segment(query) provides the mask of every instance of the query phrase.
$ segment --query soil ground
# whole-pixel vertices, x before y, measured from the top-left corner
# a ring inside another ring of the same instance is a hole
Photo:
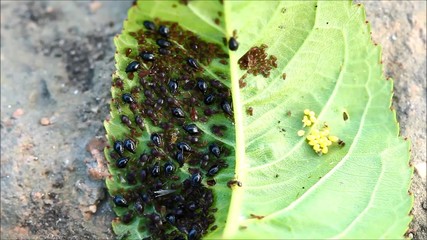
[[[1,229],[1,239],[112,239],[111,222],[114,215],[109,205],[104,182],[95,178],[102,177],[102,149],[105,132],[102,123],[109,113],[110,88],[111,74],[114,68],[112,37],[120,31],[131,1],[94,1],[90,2],[54,1],[1,1]],[[412,146],[412,164],[416,169],[411,190],[415,198],[413,214],[414,218],[409,235],[416,239],[427,239],[426,200],[426,1],[362,1],[366,6],[367,16],[372,25],[373,39],[383,46],[383,61],[386,75],[395,80],[395,95],[393,101],[401,127],[401,135],[410,139]]]

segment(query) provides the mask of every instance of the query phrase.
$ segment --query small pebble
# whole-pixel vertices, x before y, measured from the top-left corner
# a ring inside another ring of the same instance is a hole
[[[43,126],[47,126],[51,124],[50,120],[49,119],[49,118],[44,117],[40,119],[40,124]]]

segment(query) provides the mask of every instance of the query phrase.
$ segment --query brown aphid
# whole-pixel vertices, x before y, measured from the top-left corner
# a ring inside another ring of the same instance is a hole
[[[247,83],[243,81],[242,77],[240,80],[239,78],[239,88],[243,88],[246,87]]]
[[[340,139],[338,142],[338,144],[340,147],[344,147],[345,146],[345,142],[344,141]]]
[[[227,187],[232,188],[232,187],[238,185],[236,186],[242,187],[242,183],[239,181],[235,180],[231,180],[227,182]]]
[[[346,121],[349,119],[348,113],[345,111],[343,111],[343,120]]]
[[[286,75],[287,77],[286,73],[283,73],[282,75],[282,79],[285,80],[286,80]]]
[[[246,112],[249,116],[253,116],[253,109],[254,108],[250,107],[248,108],[247,108]]]

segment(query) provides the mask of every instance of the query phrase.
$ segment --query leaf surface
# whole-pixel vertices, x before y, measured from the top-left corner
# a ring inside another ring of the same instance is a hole
[[[234,116],[234,122],[222,115],[213,117],[207,123],[197,122],[197,126],[204,132],[204,140],[219,142],[231,151],[226,160],[229,166],[221,171],[215,179],[217,183],[212,189],[215,197],[214,207],[219,209],[215,214],[217,229],[206,233],[205,239],[226,238],[269,238],[402,238],[412,218],[408,214],[414,200],[407,194],[412,171],[409,165],[409,143],[400,138],[395,112],[390,110],[393,85],[382,75],[381,50],[370,40],[370,28],[366,21],[363,7],[349,2],[267,1],[263,2],[249,1],[190,1],[185,5],[169,1],[141,1],[131,9],[122,34],[115,38],[117,69],[114,78],[124,79],[125,90],[139,85],[137,80],[129,80],[124,70],[135,55],[126,56],[125,51],[130,47],[136,55],[139,43],[130,33],[143,28],[142,21],[158,19],[177,23],[184,29],[193,32],[206,42],[218,44],[229,54],[228,66],[215,61],[203,67],[206,75],[220,80],[231,91]],[[310,109],[318,114],[317,128],[327,122],[332,133],[346,142],[344,147],[333,146],[327,154],[320,156],[313,151],[304,138],[296,134],[302,128],[303,109]],[[246,71],[239,68],[238,60],[253,47],[267,45],[267,54],[277,56],[277,68],[272,69],[268,77],[248,75],[243,80],[246,86],[239,88],[239,81]],[[133,115],[129,109],[122,109],[120,114],[112,102],[111,120],[105,124],[110,142],[127,135],[129,130],[121,123],[119,114]],[[140,238],[150,235],[144,225],[147,220],[142,217],[128,225],[115,220],[113,227],[118,235]],[[125,180],[119,181],[122,172],[109,164],[113,178],[106,182],[112,195],[128,187]],[[222,43],[222,37],[230,38],[237,29],[238,51],[230,51]],[[146,130],[139,139],[139,143],[149,143],[150,133],[159,129],[146,121]],[[221,138],[211,133],[212,125],[223,123],[228,129]],[[243,186],[227,188],[227,181],[237,179]],[[122,91],[112,87],[113,98],[121,95]],[[138,154],[144,152],[148,147],[138,144]],[[117,214],[122,217],[126,210],[115,208]],[[106,149],[106,156],[112,164],[110,150]],[[347,120],[342,119],[344,112],[349,115]],[[248,108],[253,108],[253,115],[247,113]],[[228,76],[222,80],[217,74]],[[183,171],[182,176],[189,175]]]

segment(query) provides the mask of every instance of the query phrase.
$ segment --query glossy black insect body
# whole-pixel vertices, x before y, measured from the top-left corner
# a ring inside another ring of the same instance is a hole
[[[143,22],[144,27],[148,30],[155,30],[156,26],[155,26],[154,22],[146,20],[146,21]]]
[[[126,157],[123,157],[119,158],[116,162],[116,166],[119,168],[125,168],[129,160],[130,159]]]
[[[165,218],[167,221],[168,222],[172,225],[175,225],[176,221],[176,217],[172,214],[167,214]]]
[[[147,176],[147,171],[144,169],[140,171],[140,178],[141,182],[144,182],[146,180]]]
[[[143,53],[141,53],[140,56],[143,60],[148,61],[154,61],[155,59],[155,57],[153,53],[145,52]]]
[[[140,115],[136,115],[135,117],[135,121],[138,126],[142,129],[146,126],[145,125],[143,119]]]
[[[144,206],[140,201],[136,201],[134,205],[134,207],[137,213],[139,214],[143,214],[144,210]]]
[[[199,90],[203,93],[206,93],[208,87],[206,82],[203,79],[199,78],[197,80],[197,86]]]
[[[126,73],[133,72],[137,71],[140,65],[138,61],[134,61],[130,63],[129,63],[125,70]]]
[[[199,130],[197,126],[195,125],[197,124],[187,124],[189,125],[184,125],[183,127],[186,132],[193,135],[194,134],[198,134],[199,132]]]
[[[187,62],[189,65],[190,66],[194,68],[194,69],[198,69],[198,65],[197,61],[193,58],[189,58],[188,57]]]
[[[181,167],[184,163],[184,155],[182,151],[178,151],[180,152],[177,152],[175,158],[176,160],[179,164]]]
[[[127,139],[124,141],[124,145],[125,149],[133,153],[135,153],[136,149],[136,145],[134,141],[130,139]]]
[[[188,240],[193,240],[197,239],[198,235],[198,233],[196,229],[192,228],[188,233]]]
[[[135,101],[131,94],[127,93],[124,93],[122,96],[122,98],[123,102],[127,103],[131,104],[129,103],[134,103]]]
[[[158,39],[156,42],[159,47],[163,48],[167,48],[171,46],[171,42],[167,41],[169,40],[163,39]]]
[[[160,165],[159,167],[158,163],[156,163],[151,170],[151,175],[154,177],[158,177],[160,174]]]
[[[228,45],[230,50],[235,51],[238,49],[239,45],[239,44],[235,38],[233,37],[232,36],[229,40]]]
[[[172,107],[172,113],[175,117],[179,118],[183,118],[185,117],[184,113],[182,109],[178,107],[174,107],[173,109]]]
[[[196,187],[200,185],[202,180],[202,177],[200,173],[194,173],[193,175],[192,173],[191,180],[191,185],[194,187]]]
[[[230,103],[228,101],[224,100],[221,105],[222,108],[225,113],[231,116],[233,115],[233,114]]]
[[[124,145],[122,141],[115,141],[113,147],[114,150],[121,156],[124,152]]]
[[[213,94],[209,94],[205,96],[204,101],[205,104],[210,105],[215,101],[215,95]]]
[[[173,173],[175,169],[175,166],[171,163],[169,162],[164,165],[164,170],[167,175],[169,175],[173,174]]]
[[[192,149],[190,145],[188,143],[184,142],[180,142],[178,143],[177,144],[177,148],[182,151],[190,152]]]
[[[156,133],[152,133],[151,136],[151,140],[156,146],[160,147],[161,143],[161,139],[160,135]]]
[[[211,177],[217,174],[219,170],[219,166],[218,165],[214,165],[208,170],[207,175],[207,176],[211,176]]]
[[[128,204],[126,200],[123,196],[119,195],[118,195],[114,197],[113,200],[113,201],[116,206],[123,207],[128,207]]]
[[[178,85],[177,81],[171,79],[168,84],[169,89],[171,93],[176,93],[177,89],[178,89]]]
[[[169,33],[169,28],[163,25],[162,24],[159,28],[158,32],[160,32],[158,33],[164,37],[168,37]]]
[[[215,144],[211,144],[209,147],[209,151],[216,157],[219,158],[221,153],[219,146]]]

